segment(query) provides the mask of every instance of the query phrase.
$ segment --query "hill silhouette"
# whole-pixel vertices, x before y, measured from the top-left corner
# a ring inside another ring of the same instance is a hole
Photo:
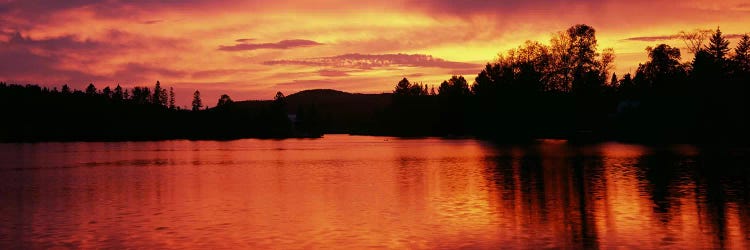
[[[330,89],[315,89],[311,90],[305,90],[286,96],[286,106],[288,114],[296,115],[300,109],[305,110],[315,110],[317,114],[323,133],[350,133],[354,134],[365,133],[374,133],[373,129],[377,127],[377,117],[387,106],[391,104],[392,93],[372,94],[351,93]],[[233,104],[239,109],[255,110],[271,101],[238,101]]]

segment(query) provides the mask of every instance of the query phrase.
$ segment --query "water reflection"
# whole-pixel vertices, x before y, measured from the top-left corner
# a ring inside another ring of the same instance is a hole
[[[750,218],[748,211],[748,161],[744,154],[732,156],[715,152],[696,153],[697,149],[684,146],[664,148],[647,148],[639,146],[618,144],[605,144],[592,147],[575,148],[556,143],[544,142],[538,145],[516,148],[501,148],[496,155],[490,157],[487,176],[497,187],[498,192],[492,202],[505,216],[503,221],[526,231],[521,234],[531,236],[517,241],[513,245],[533,248],[558,247],[579,249],[604,248],[656,248],[699,249],[714,248],[747,249],[750,245]]]
[[[711,248],[746,249],[750,247],[750,175],[748,153],[744,150],[707,150],[688,146],[648,147],[612,143],[583,147],[571,146],[562,141],[541,141],[535,145],[499,146],[472,140],[406,139],[372,137],[328,136],[320,140],[245,140],[221,142],[183,141],[104,143],[0,144],[0,201],[0,249],[25,248],[371,248],[446,248],[495,249],[499,247],[536,249],[545,248],[589,249],[600,248],[667,248],[676,249]]]

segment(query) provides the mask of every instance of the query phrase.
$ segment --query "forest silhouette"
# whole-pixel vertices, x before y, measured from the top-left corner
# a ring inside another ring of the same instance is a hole
[[[174,105],[174,90],[163,88],[158,80],[154,87],[114,88],[106,87],[100,90],[91,83],[84,91],[73,90],[64,84],[60,90],[34,85],[0,84],[0,111],[7,122],[0,124],[0,141],[122,140],[271,138],[318,137],[325,133],[344,133],[401,136],[472,136],[499,141],[524,141],[542,138],[559,138],[579,142],[614,140],[650,143],[744,143],[749,139],[750,104],[747,100],[750,81],[750,37],[745,34],[733,48],[718,27],[715,31],[700,30],[680,33],[694,59],[683,64],[681,49],[664,44],[646,48],[649,60],[639,65],[634,75],[626,74],[619,78],[612,68],[616,53],[611,49],[599,50],[595,29],[587,25],[576,25],[553,35],[548,45],[530,40],[516,48],[500,54],[496,62],[489,63],[471,80],[463,76],[453,76],[436,87],[401,79],[391,94],[369,95],[351,94],[330,90],[309,90],[286,97],[280,92],[270,101],[235,101],[223,94],[214,108],[205,108],[199,91],[195,91],[190,111]]]

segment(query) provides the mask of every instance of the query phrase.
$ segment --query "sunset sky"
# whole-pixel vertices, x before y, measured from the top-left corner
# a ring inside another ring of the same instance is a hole
[[[192,91],[200,89],[204,96],[204,102],[213,106],[221,93],[226,93],[236,100],[272,98],[276,90],[289,94],[306,89],[329,88],[352,92],[369,93],[390,92],[401,77],[434,85],[454,74],[462,74],[472,81],[484,63],[495,60],[497,53],[517,46],[527,39],[547,43],[551,34],[581,22],[596,27],[600,48],[613,47],[617,55],[615,71],[620,75],[634,71],[638,64],[646,59],[644,47],[663,43],[684,47],[681,41],[668,38],[681,30],[720,27],[725,34],[732,35],[750,32],[750,4],[745,0],[633,0],[629,1],[539,0],[520,1],[438,0],[348,1],[337,0],[307,1],[277,0],[273,1],[145,0],[0,0],[0,80],[15,83],[34,83],[58,87],[65,83],[81,90],[91,81],[99,88],[120,84],[127,87],[142,85],[152,86],[157,80],[176,89],[178,104],[185,106],[189,103]],[[688,60],[693,56],[683,54],[683,59]]]

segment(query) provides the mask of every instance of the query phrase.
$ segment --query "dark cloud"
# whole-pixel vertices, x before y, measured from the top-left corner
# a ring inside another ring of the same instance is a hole
[[[88,49],[86,50],[102,48],[103,44],[97,41],[87,40],[80,41],[73,35],[68,35],[57,37],[36,40],[28,37],[24,37],[21,33],[17,32],[10,36],[10,38],[6,44],[11,47],[29,47],[53,51]]]
[[[360,54],[348,54],[331,57],[325,57],[301,59],[282,60],[268,61],[263,63],[267,65],[296,65],[319,66],[366,69],[397,66],[416,67],[423,67],[446,68],[454,69],[461,68],[476,68],[480,66],[476,64],[460,62],[449,61],[439,58],[432,57],[431,55],[417,54]]]
[[[677,39],[680,37],[676,35],[664,35],[662,36],[650,36],[636,37],[632,37],[624,39],[622,40],[629,41],[645,41],[649,42],[660,41]]]
[[[220,46],[218,50],[227,51],[242,51],[264,49],[289,49],[301,47],[306,47],[324,45],[315,41],[300,39],[294,39],[292,40],[284,40],[274,43],[242,43],[230,46]]]
[[[143,24],[147,24],[147,25],[160,23],[165,21],[163,20],[149,20],[141,22]]]
[[[737,39],[741,38],[746,34],[724,34],[725,38],[732,39]]]
[[[117,30],[111,30],[107,32],[105,40],[81,39],[78,36],[69,34],[60,36],[35,39],[24,35],[19,32],[8,34],[9,38],[7,42],[0,42],[0,45],[18,49],[20,48],[38,50],[42,50],[48,53],[62,56],[80,54],[86,54],[105,55],[113,51],[117,51],[121,52],[130,49],[162,49],[167,47],[176,48],[184,44],[185,40],[166,38],[154,38],[125,32]]]
[[[254,41],[257,39],[249,38],[242,38],[240,39],[239,39],[234,40],[238,43],[244,43]]]
[[[157,67],[153,65],[149,65],[137,63],[127,63],[118,70],[110,76],[114,80],[122,79],[137,80],[149,80],[155,78],[169,79],[176,78],[180,78],[188,74],[183,71],[169,69]]]
[[[106,47],[105,43],[89,40],[78,40],[74,35],[68,35],[43,39],[34,39],[23,36],[20,32],[6,33],[9,37],[7,42],[0,42],[0,61],[6,62],[0,69],[0,75],[7,80],[30,81],[36,81],[40,80],[60,83],[81,84],[85,82],[92,82],[103,78],[100,76],[64,67],[66,58],[77,53],[74,51],[97,50]]]
[[[0,67],[0,75],[4,81],[17,81],[39,83],[42,81],[51,82],[56,84],[71,83],[75,86],[82,86],[83,83],[95,81],[101,77],[80,71],[62,68],[60,67],[61,63],[60,58],[53,56],[38,55],[27,49],[23,48],[0,48],[0,61],[4,62],[2,67]]]

